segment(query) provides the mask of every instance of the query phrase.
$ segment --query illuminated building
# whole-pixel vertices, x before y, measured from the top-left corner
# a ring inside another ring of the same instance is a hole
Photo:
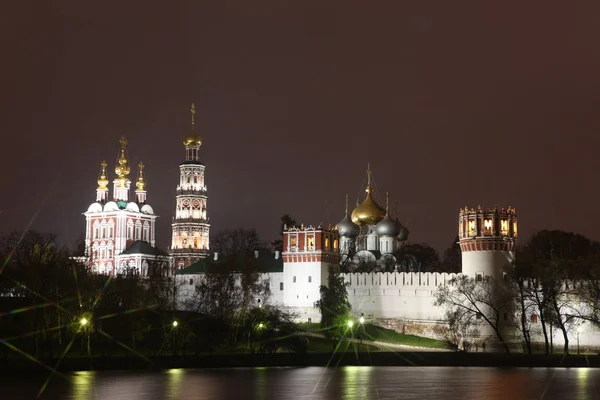
[[[113,182],[113,199],[109,201],[107,163],[102,161],[100,175],[97,181],[98,185],[96,202],[92,203],[84,214],[86,218],[86,237],[85,241],[86,253],[85,257],[93,273],[108,274],[122,274],[129,273],[145,275],[149,274],[159,263],[163,265],[168,262],[166,255],[154,248],[155,242],[155,221],[157,217],[152,208],[146,201],[147,192],[143,163],[138,164],[138,175],[136,183],[135,199],[130,202],[129,197],[131,182],[129,178],[130,168],[127,157],[127,140],[123,136],[120,141],[120,149],[115,168],[115,178]]]
[[[179,166],[180,172],[179,183],[176,189],[176,209],[172,224],[172,239],[170,254],[173,258],[174,268],[181,269],[207,256],[209,252],[209,234],[210,226],[207,214],[207,189],[204,178],[205,166],[199,161],[199,151],[202,141],[195,128],[195,107],[192,103],[191,110],[191,130],[184,140],[185,152],[185,161]]]

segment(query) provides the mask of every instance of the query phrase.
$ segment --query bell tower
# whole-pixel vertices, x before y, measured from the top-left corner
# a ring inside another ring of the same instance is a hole
[[[207,189],[205,183],[205,167],[199,160],[199,149],[202,143],[202,139],[197,133],[195,127],[195,117],[196,111],[195,106],[192,102],[191,109],[191,130],[185,138],[183,143],[185,148],[185,160],[180,166],[180,179],[176,189],[176,208],[172,226],[172,241],[170,252],[174,260],[174,269],[184,268],[208,255],[209,251],[209,232],[210,226],[207,214]]]

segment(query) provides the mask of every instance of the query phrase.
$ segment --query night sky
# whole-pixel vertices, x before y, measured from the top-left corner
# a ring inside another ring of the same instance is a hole
[[[149,202],[158,215],[158,246],[169,246],[178,166],[184,157],[183,139],[190,127],[190,102],[196,102],[198,132],[202,137],[201,158],[207,168],[208,208],[212,232],[228,228],[256,228],[265,240],[276,239],[281,214],[288,213],[304,224],[335,224],[343,217],[345,193],[353,205],[363,188],[367,163],[371,163],[380,205],[385,205],[385,190],[398,202],[400,220],[410,228],[412,242],[426,242],[442,251],[456,236],[458,208],[466,206],[517,207],[521,239],[542,228],[571,230],[598,240],[600,147],[600,46],[600,2],[556,1],[535,2],[429,1],[351,2],[259,0],[219,1],[102,2],[21,0],[4,3],[0,17],[0,131],[2,136],[0,232],[31,228],[55,232],[70,245],[85,232],[84,210],[94,201],[100,162],[106,158],[112,178],[121,134],[129,139],[128,153],[133,165],[146,163]]]

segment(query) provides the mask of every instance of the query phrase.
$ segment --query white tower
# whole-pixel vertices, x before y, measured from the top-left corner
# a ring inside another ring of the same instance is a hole
[[[194,262],[207,256],[209,252],[209,232],[210,226],[207,214],[207,189],[205,183],[205,167],[199,160],[199,151],[202,141],[195,129],[195,106],[192,102],[191,109],[191,115],[192,123],[191,130],[184,140],[186,155],[185,161],[180,166],[180,180],[176,190],[176,210],[172,225],[172,236],[171,255],[174,259],[174,267],[178,269],[186,267]]]
[[[497,208],[484,210],[479,207],[475,210],[466,207],[459,212],[459,237],[462,256],[462,273],[478,280],[490,276],[496,279],[503,279],[504,267],[514,260],[514,249],[517,237],[517,218],[515,209],[510,207],[506,210]]]
[[[287,307],[291,307],[301,321],[307,322],[310,318],[310,322],[320,322],[320,315],[319,310],[315,308],[315,302],[320,299],[320,286],[328,284],[329,272],[330,268],[338,269],[340,260],[339,245],[339,233],[333,229],[326,229],[320,226],[316,227],[284,227],[283,236],[283,282],[281,283],[283,291],[283,304]]]

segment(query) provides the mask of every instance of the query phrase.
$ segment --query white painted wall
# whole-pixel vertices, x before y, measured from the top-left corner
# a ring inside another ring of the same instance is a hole
[[[320,285],[327,284],[328,270],[330,264],[319,262],[292,262],[284,264],[283,280],[284,284],[283,304],[288,307],[301,307],[299,308],[314,307],[315,302],[320,299]]]
[[[352,312],[357,315],[363,314],[368,318],[392,318],[431,321],[444,320],[444,309],[434,306],[435,292],[439,286],[444,285],[456,275],[443,273],[395,273],[352,273],[342,274],[344,280],[351,284],[347,287],[349,300],[352,306]]]

